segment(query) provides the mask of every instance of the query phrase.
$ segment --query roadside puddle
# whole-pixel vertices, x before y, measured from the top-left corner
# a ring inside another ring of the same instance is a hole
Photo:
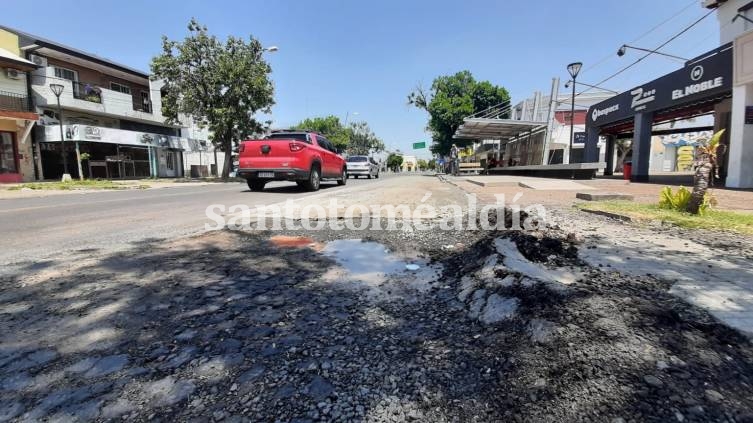
[[[355,277],[370,277],[373,275],[382,275],[404,271],[409,264],[413,269],[416,264],[407,262],[390,253],[388,249],[382,244],[374,242],[365,242],[359,239],[348,239],[346,240],[337,240],[327,243],[322,252],[333,259],[350,274]]]
[[[338,265],[325,273],[323,280],[330,282],[347,283],[352,288],[374,288],[373,294],[394,294],[405,289],[419,291],[428,290],[431,286],[441,275],[441,266],[428,264],[425,259],[407,259],[392,252],[384,245],[380,243],[355,239],[329,241],[320,252],[324,255],[333,259]]]

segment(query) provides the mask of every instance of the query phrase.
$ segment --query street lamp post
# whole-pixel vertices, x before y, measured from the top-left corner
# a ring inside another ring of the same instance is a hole
[[[567,69],[572,78],[573,84],[572,90],[571,113],[570,117],[571,123],[569,145],[567,152],[567,157],[563,157],[563,163],[568,164],[570,163],[570,156],[573,145],[574,135],[574,112],[575,106],[576,86],[575,82],[578,74],[582,67],[582,62],[575,62],[568,65]]]
[[[57,100],[58,116],[60,132],[63,163],[64,172],[62,176],[62,180],[63,182],[72,180],[68,171],[67,158],[65,147],[65,139],[64,135],[63,126],[62,111],[60,103],[60,96],[64,90],[64,86],[60,84],[50,84],[50,88]]]

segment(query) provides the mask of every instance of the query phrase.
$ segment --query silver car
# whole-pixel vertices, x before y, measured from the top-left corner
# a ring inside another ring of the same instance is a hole
[[[372,158],[367,156],[358,155],[356,156],[349,156],[346,161],[347,172],[349,177],[356,178],[360,176],[365,176],[370,179],[379,177],[379,166]]]

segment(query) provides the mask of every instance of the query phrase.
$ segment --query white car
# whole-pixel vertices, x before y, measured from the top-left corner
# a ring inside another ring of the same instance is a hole
[[[356,178],[360,176],[365,176],[370,179],[373,177],[375,178],[379,178],[379,166],[372,158],[367,156],[358,155],[356,156],[349,156],[346,161],[347,173],[348,171],[348,177]]]

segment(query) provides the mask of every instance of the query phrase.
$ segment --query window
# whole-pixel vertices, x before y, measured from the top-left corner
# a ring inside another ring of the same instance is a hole
[[[16,164],[16,157],[15,144],[13,138],[13,134],[8,132],[0,132],[0,174],[5,173],[19,173]]]
[[[110,83],[110,88],[111,90],[125,94],[131,94],[131,90],[129,86],[128,86],[113,82]]]
[[[335,152],[334,146],[330,143],[330,141],[323,137],[317,135],[317,143],[323,148],[329,151],[334,152]]]
[[[310,143],[307,137],[307,133],[274,133],[269,135],[266,139],[271,140],[281,139],[286,140],[295,140]]]
[[[141,91],[140,93],[142,110],[148,113],[152,112],[151,104],[149,92]]]
[[[78,76],[77,72],[72,70],[60,67],[54,67],[55,77],[72,81],[77,83],[78,79]]]
[[[363,156],[351,156],[346,160],[349,162],[365,162],[367,161],[367,157]]]

